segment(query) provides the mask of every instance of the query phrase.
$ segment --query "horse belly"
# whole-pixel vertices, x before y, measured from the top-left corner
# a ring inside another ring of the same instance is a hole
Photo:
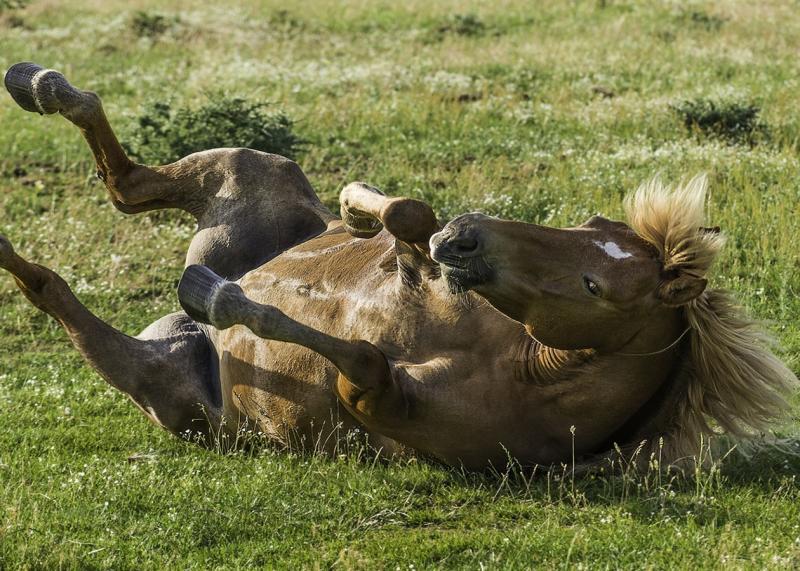
[[[218,339],[218,348],[224,412],[227,421],[240,429],[264,433],[268,438],[296,449],[313,450],[335,442],[336,430],[348,430],[359,426],[342,407],[330,388],[338,372],[329,362],[316,353],[296,345],[261,339],[244,327],[237,326],[223,332]]]

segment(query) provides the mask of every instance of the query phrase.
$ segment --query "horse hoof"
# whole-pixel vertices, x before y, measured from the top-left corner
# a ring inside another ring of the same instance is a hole
[[[380,233],[383,228],[382,223],[373,217],[369,216],[359,216],[349,211],[343,204],[340,208],[341,217],[346,231],[352,236],[358,238],[371,238]]]
[[[196,321],[207,324],[212,324],[211,317],[212,304],[215,294],[220,287],[228,282],[204,265],[190,265],[185,270],[178,286],[178,297],[181,306],[187,314]]]
[[[395,198],[389,200],[382,210],[381,217],[387,230],[398,239],[407,243],[422,243],[427,244],[431,236],[438,231],[439,226],[435,214],[429,205],[419,200],[408,198]]]
[[[56,71],[44,68],[32,62],[22,62],[12,66],[5,72],[4,83],[6,88],[16,103],[25,110],[42,114],[52,114],[62,110],[63,103],[80,95],[80,92],[70,85],[63,75]]]

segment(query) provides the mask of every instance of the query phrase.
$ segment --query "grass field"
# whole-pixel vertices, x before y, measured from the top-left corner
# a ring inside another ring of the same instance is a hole
[[[800,3],[787,1],[650,2],[626,0],[457,2],[308,0],[294,5],[272,0],[218,3],[193,0],[37,0],[17,9],[0,0],[0,67],[27,59],[63,71],[75,85],[98,92],[118,133],[134,138],[138,118],[151,100],[171,101],[175,106],[202,105],[212,92],[265,101],[290,116],[305,144],[295,157],[329,206],[349,180],[366,180],[390,193],[424,198],[445,218],[471,210],[553,225],[579,224],[594,212],[621,218],[624,194],[657,173],[670,182],[704,171],[711,182],[710,224],[721,226],[730,238],[712,284],[737,291],[743,303],[776,333],[782,358],[800,372],[800,156],[800,59]],[[795,454],[762,452],[749,460],[732,456],[692,480],[657,474],[575,480],[562,467],[537,473],[469,474],[421,462],[381,464],[354,448],[333,459],[266,451],[254,457],[207,453],[160,432],[83,363],[55,322],[26,303],[7,275],[0,277],[0,569],[329,568],[359,569],[498,568],[797,568],[800,564],[800,462]],[[193,227],[190,218],[169,212],[125,217],[109,204],[78,130],[62,119],[24,113],[3,92],[0,98],[0,230],[28,258],[58,270],[94,312],[129,334],[178,307],[175,289]],[[686,102],[718,112],[719,120],[691,121]],[[795,449],[796,419],[775,428]]]

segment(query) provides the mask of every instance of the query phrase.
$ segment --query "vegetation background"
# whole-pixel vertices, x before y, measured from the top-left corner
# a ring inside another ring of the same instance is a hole
[[[331,207],[345,182],[364,179],[392,194],[427,199],[444,219],[471,210],[553,225],[577,224],[596,212],[621,218],[621,197],[656,173],[671,182],[705,170],[711,179],[710,224],[720,225],[730,238],[713,285],[738,291],[743,303],[776,333],[783,359],[800,371],[799,277],[800,119],[800,4],[796,1],[430,1],[237,0],[221,3],[193,0],[0,0],[0,66],[28,60],[63,71],[74,84],[102,95],[107,113],[132,154],[158,163],[207,146],[255,146],[294,156]],[[0,569],[329,568],[359,569],[486,568],[797,568],[800,564],[800,490],[796,418],[777,428],[785,450],[715,459],[713,469],[688,479],[658,471],[573,481],[569,466],[529,473],[468,474],[418,461],[384,465],[354,446],[333,460],[268,450],[255,456],[219,455],[197,449],[159,431],[81,361],[56,323],[27,304],[6,275],[0,285]],[[127,217],[114,210],[94,176],[90,154],[75,128],[62,119],[24,113],[4,93],[0,97],[0,228],[26,257],[59,270],[90,309],[129,334],[178,307],[175,289],[193,227],[188,217],[167,211]]]

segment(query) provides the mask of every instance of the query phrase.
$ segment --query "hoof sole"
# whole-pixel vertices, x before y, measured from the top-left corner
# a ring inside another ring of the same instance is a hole
[[[358,238],[371,238],[375,236],[383,230],[383,226],[379,220],[369,216],[359,216],[354,214],[343,205],[340,208],[340,214],[346,230],[351,236]]]
[[[52,114],[60,111],[60,97],[73,96],[79,92],[68,83],[62,74],[53,70],[46,69],[32,62],[22,62],[11,66],[6,72],[4,78],[5,87],[17,104],[24,110],[41,114]]]
[[[178,297],[181,306],[187,314],[196,321],[207,324],[212,324],[210,315],[212,302],[216,291],[223,285],[228,282],[206,266],[198,265],[189,265],[184,272],[178,286]]]
[[[29,62],[22,62],[14,65],[7,70],[5,74],[4,81],[5,87],[16,103],[26,111],[42,113],[35,100],[32,87],[33,79],[37,73],[44,71],[42,67],[36,64]]]

